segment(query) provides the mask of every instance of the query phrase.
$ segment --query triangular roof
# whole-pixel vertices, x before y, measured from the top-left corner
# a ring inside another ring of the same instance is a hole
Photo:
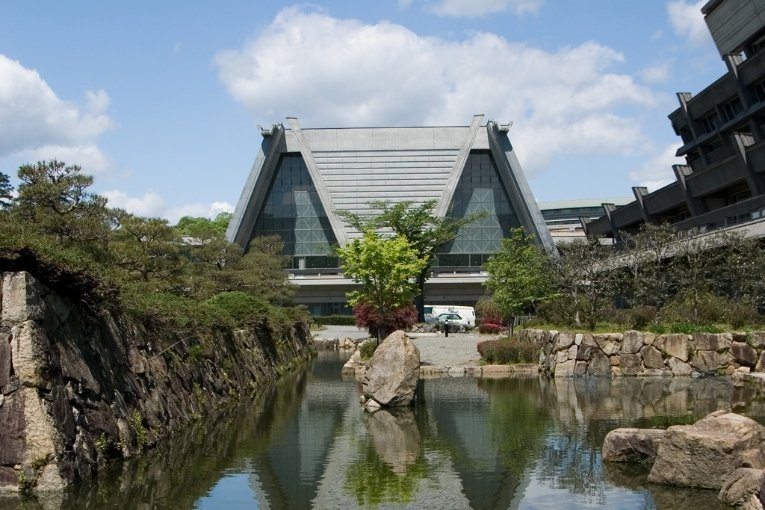
[[[338,218],[336,210],[347,210],[361,215],[369,210],[368,203],[374,200],[386,200],[393,203],[406,200],[419,204],[432,199],[439,200],[435,213],[440,216],[447,214],[468,156],[473,149],[490,151],[504,188],[521,223],[548,250],[554,250],[553,243],[507,135],[509,126],[501,126],[491,121],[482,126],[483,115],[476,115],[469,126],[458,126],[302,129],[296,118],[288,118],[289,129],[277,124],[268,130],[261,130],[264,138],[227,232],[228,239],[244,247],[248,243],[282,153],[301,153],[336,239],[342,245],[358,235]]]

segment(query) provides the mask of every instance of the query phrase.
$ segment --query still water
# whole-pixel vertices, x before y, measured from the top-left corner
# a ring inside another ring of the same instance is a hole
[[[646,484],[644,468],[603,465],[600,448],[605,435],[616,427],[648,427],[687,423],[717,409],[730,408],[759,419],[765,414],[765,407],[744,390],[720,379],[571,379],[551,381],[539,378],[503,379],[448,378],[420,381],[420,401],[414,409],[363,414],[358,403],[361,385],[338,375],[347,355],[326,351],[305,370],[282,379],[272,394],[200,421],[174,437],[171,443],[101,476],[97,483],[82,487],[61,499],[11,504],[13,508],[99,509],[103,508],[232,509],[351,509],[358,508],[517,509],[608,508],[631,509],[719,509],[715,491],[674,489]]]

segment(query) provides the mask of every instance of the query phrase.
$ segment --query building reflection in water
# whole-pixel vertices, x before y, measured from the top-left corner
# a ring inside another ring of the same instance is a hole
[[[101,475],[96,483],[81,486],[62,501],[47,502],[44,508],[217,508],[225,501],[250,501],[249,507],[280,509],[384,507],[501,509],[523,507],[549,508],[599,506],[617,507],[704,508],[716,505],[716,495],[645,485],[646,472],[629,467],[603,466],[599,452],[605,435],[616,427],[662,427],[694,420],[715,410],[732,407],[753,417],[764,416],[762,401],[749,388],[736,388],[724,379],[578,378],[551,380],[541,378],[501,379],[446,378],[420,382],[420,400],[414,408],[367,415],[359,409],[359,385],[339,378],[344,355],[324,352],[309,370],[284,377],[273,392],[256,401],[208,417],[174,436],[173,442]],[[19,503],[0,501],[0,508],[19,508]],[[30,501],[23,508],[36,508]]]

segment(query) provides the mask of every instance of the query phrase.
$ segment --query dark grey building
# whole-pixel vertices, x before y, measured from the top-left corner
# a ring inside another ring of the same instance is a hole
[[[267,130],[262,129],[263,141],[227,231],[228,239],[245,248],[255,236],[277,234],[284,240],[291,281],[298,286],[296,301],[308,305],[313,314],[329,314],[344,311],[346,293],[354,284],[342,275],[331,252],[331,246],[342,245],[361,235],[342,222],[336,213],[341,209],[364,215],[371,200],[410,201],[419,204],[432,199],[437,200],[436,215],[462,217],[473,212],[486,211],[486,218],[462,228],[457,239],[441,250],[425,290],[428,303],[473,304],[484,292],[482,285],[486,278],[482,265],[514,227],[523,227],[535,236],[544,247],[553,251],[554,245],[508,137],[509,126],[490,121],[483,124],[483,115],[476,115],[468,126],[302,129],[296,118],[288,118],[288,126],[276,125]]]
[[[596,219],[582,222],[588,236],[618,237],[618,231],[635,231],[645,222],[668,222],[683,230],[696,228],[702,231],[728,227],[746,222],[760,222],[765,213],[765,44],[765,0],[710,0],[702,8],[707,26],[728,69],[727,73],[696,95],[686,92],[678,93],[679,107],[668,116],[683,144],[676,154],[686,158],[686,164],[673,166],[676,181],[651,193],[642,187],[632,188],[635,200],[620,207],[613,204],[603,204],[604,214]]]

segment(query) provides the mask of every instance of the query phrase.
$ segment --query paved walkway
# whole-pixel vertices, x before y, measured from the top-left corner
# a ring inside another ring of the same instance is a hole
[[[450,333],[448,337],[438,333],[412,333],[408,334],[420,351],[421,361],[427,365],[450,367],[476,365],[480,364],[480,357],[476,347],[479,342],[497,337],[493,335],[481,335],[477,333]],[[352,326],[327,326],[324,330],[316,332],[315,336],[319,338],[364,338],[368,336],[367,332]]]

